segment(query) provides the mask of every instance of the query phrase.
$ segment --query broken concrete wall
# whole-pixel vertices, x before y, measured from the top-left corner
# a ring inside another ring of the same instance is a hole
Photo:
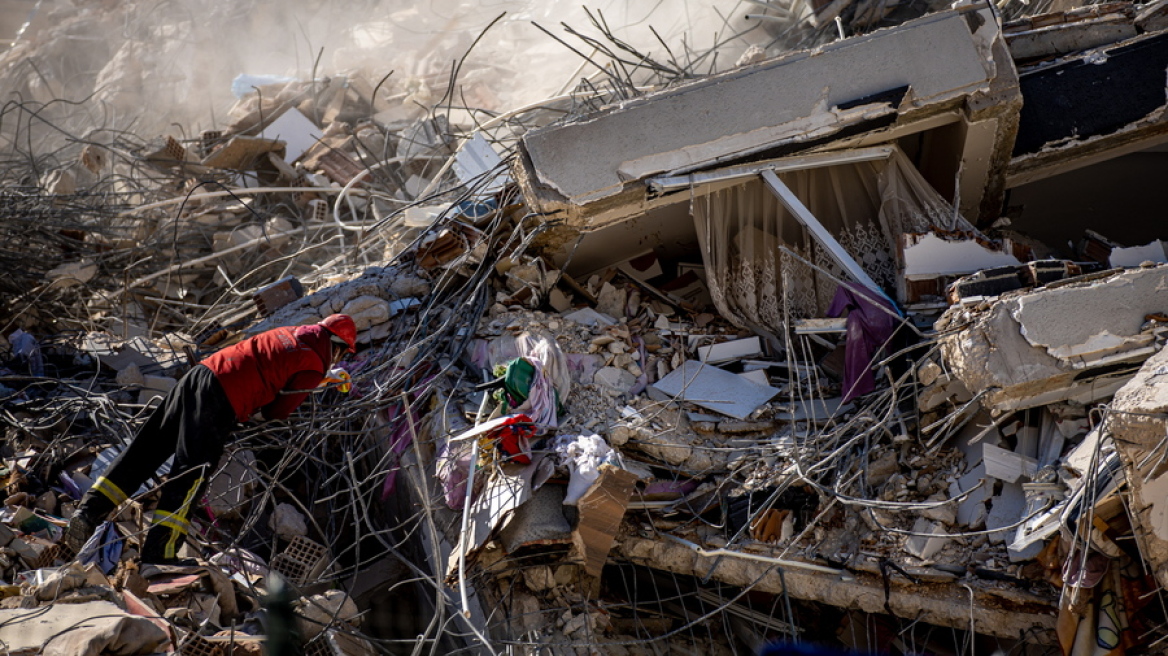
[[[1117,272],[1105,278],[1067,284],[1004,297],[983,309],[952,308],[937,324],[938,331],[958,329],[940,340],[946,363],[969,390],[984,390],[983,403],[992,408],[1007,410],[1028,408],[1068,399],[1085,403],[1111,396],[1135,372],[1139,363],[1153,353],[1153,334],[1144,330],[1145,316],[1168,308],[1168,266]]]
[[[1013,68],[1008,58],[998,63],[1000,34],[991,11],[940,12],[900,26],[830,44],[815,52],[802,52],[638,99],[583,121],[534,131],[523,138],[515,174],[529,202],[543,212],[566,211],[574,221],[594,228],[644,210],[645,191],[639,182],[652,175],[687,172],[751,158],[776,157],[894,125],[904,130],[883,135],[884,141],[956,120],[950,113],[968,103],[977,121],[1011,104],[1001,102],[1010,91]],[[1005,120],[996,126],[991,152],[969,157],[990,161],[1002,147],[1013,146],[1012,126]],[[945,57],[916,57],[911,52],[931,52],[944,48]],[[973,102],[982,96],[993,97],[993,102]]]
[[[1022,73],[1020,82],[1024,103],[1007,181],[1010,188],[1141,149],[1143,144],[1162,139],[1168,132],[1164,109],[1166,102],[1164,79],[1168,64],[1168,31],[1139,37]]]
[[[740,557],[719,554],[717,550],[702,553],[678,542],[622,535],[616,547],[620,554],[631,561],[670,571],[701,577],[715,577],[722,582],[774,593],[785,592],[798,599],[817,601],[836,607],[875,613],[890,611],[897,615],[941,626],[969,629],[970,612],[979,632],[1010,638],[1025,634],[1040,643],[1052,643],[1055,616],[1046,598],[994,585],[974,582],[974,602],[971,606],[970,590],[955,584],[952,577],[925,574],[918,568],[912,574],[932,578],[911,585],[904,578],[892,577],[882,585],[879,572],[859,573],[820,567],[817,571],[758,554],[739,553]]]
[[[1168,585],[1168,469],[1164,463],[1165,437],[1168,432],[1168,370],[1168,351],[1162,350],[1146,361],[1137,374],[1115,394],[1107,424],[1126,469],[1126,477],[1131,493],[1128,498],[1133,525],[1144,529],[1135,531],[1143,555],[1151,566],[1160,586]]]

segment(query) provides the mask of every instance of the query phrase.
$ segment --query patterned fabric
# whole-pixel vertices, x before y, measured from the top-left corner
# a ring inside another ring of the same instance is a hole
[[[782,333],[788,318],[824,316],[841,282],[850,280],[826,248],[817,241],[758,178],[748,178],[738,185],[708,191],[695,188],[690,210],[702,249],[711,296],[719,312],[734,324],[771,336]],[[921,175],[897,149],[888,159],[781,173],[780,178],[853,259],[890,297],[894,295],[901,265],[897,244],[901,234],[935,229],[977,231],[928,185]],[[783,255],[783,247],[796,255]]]

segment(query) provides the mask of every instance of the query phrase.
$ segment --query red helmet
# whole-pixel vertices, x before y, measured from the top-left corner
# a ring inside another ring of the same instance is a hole
[[[357,330],[354,322],[350,316],[342,314],[332,314],[320,322],[320,325],[327,329],[335,336],[341,339],[348,346],[348,350],[351,354],[356,352],[356,342]]]

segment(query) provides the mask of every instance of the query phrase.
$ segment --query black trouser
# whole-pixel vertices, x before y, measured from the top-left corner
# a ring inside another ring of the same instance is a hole
[[[161,495],[142,552],[142,560],[152,562],[174,558],[182,539],[188,532],[190,511],[199,500],[208,478],[223,452],[225,442],[235,424],[235,414],[230,401],[214,373],[205,366],[197,365],[180,380],[154,411],[129,444],[85,495],[78,510],[95,523],[102,521],[155,473],[171,454],[175,456],[168,480],[161,486]]]

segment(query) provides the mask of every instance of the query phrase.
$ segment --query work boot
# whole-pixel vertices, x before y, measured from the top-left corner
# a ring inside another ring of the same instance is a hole
[[[59,544],[66,553],[62,554],[68,559],[75,558],[100,523],[79,508],[70,519]]]

